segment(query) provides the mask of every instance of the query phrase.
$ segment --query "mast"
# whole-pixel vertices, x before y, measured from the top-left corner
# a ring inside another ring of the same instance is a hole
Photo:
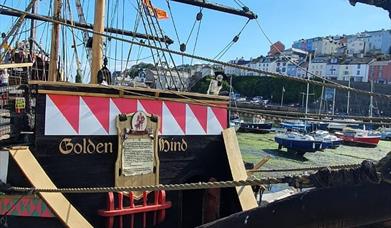
[[[347,114],[348,115],[349,115],[350,105],[350,90],[348,90],[347,95],[347,112],[346,110]],[[349,80],[348,85],[349,89],[351,86],[351,78],[349,75]]]
[[[369,117],[372,117],[373,115],[373,96],[371,93],[370,97],[370,101],[369,112]],[[370,89],[372,94],[373,92],[373,77],[371,81],[370,84],[371,82],[370,87],[371,85]]]
[[[50,61],[49,68],[48,81],[57,81],[58,71],[57,67],[58,59],[59,38],[59,34],[60,26],[58,23],[53,23],[52,27],[51,46]],[[54,12],[54,19],[59,21],[60,17],[62,3],[61,0],[54,0],[53,6]]]
[[[97,75],[103,64],[103,38],[102,36],[95,33],[94,34],[93,36],[92,51],[91,77],[90,84],[96,84],[97,82]],[[93,28],[94,32],[103,33],[104,31],[104,27],[105,5],[105,0],[96,0],[95,3],[95,7],[94,26]]]
[[[336,89],[334,87],[333,97],[332,110],[332,114],[334,117],[335,113],[335,109],[336,95]]]
[[[34,19],[31,19],[30,24],[30,29],[31,27],[30,33],[30,37],[29,41],[30,47],[30,62],[34,61],[33,60],[33,53],[35,44],[34,42],[36,35],[36,31],[35,24],[36,24]],[[34,2],[31,11],[32,14],[34,14],[36,13],[37,5],[38,4],[35,0]]]
[[[318,114],[320,115],[322,111],[323,102],[324,94],[324,89],[325,89],[324,85],[322,86],[321,95],[320,102]],[[323,83],[325,83],[325,80],[323,80]]]
[[[306,118],[308,113],[308,109],[309,93],[309,82],[307,82],[306,95],[306,99],[305,110]],[[309,61],[308,68],[306,74],[308,74],[309,68],[311,64],[312,59],[312,55],[310,53],[309,57]],[[308,75],[307,80],[309,80],[309,76]]]

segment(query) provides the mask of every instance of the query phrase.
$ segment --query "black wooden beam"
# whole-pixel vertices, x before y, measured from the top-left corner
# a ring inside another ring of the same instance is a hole
[[[105,31],[111,33],[134,37],[142,39],[156,40],[157,41],[164,42],[168,44],[172,44],[173,40],[166,36],[162,37],[158,37],[145,34],[143,34],[131,31],[107,27],[109,28],[105,28]],[[0,14],[3,15],[19,17],[23,14],[22,13],[11,10],[0,8]],[[46,21],[50,22],[49,20],[54,18],[52,18],[52,17],[39,15],[35,16],[28,14],[25,18],[37,20],[42,21]],[[84,28],[93,29],[93,25],[91,24],[86,24],[73,21],[73,24],[76,26]],[[59,20],[67,24],[71,25],[72,23],[70,20],[61,19]]]
[[[237,9],[232,7],[226,6],[220,4],[214,3],[209,2],[205,0],[172,0],[172,1],[201,7],[210,9],[227,13],[241,16],[246,17],[250,19],[256,19],[257,15],[256,14],[245,7],[242,9]]]

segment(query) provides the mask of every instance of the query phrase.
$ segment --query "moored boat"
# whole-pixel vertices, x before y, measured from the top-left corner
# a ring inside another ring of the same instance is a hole
[[[304,132],[308,130],[310,126],[310,125],[300,120],[286,120],[282,122],[280,124],[282,128],[293,130],[304,131]]]
[[[318,140],[322,141],[322,149],[328,149],[326,148],[334,149],[340,146],[343,140],[334,135],[332,135],[327,131],[320,130],[313,132],[311,135],[317,140]]]
[[[391,128],[381,128],[380,130],[379,128],[380,134],[380,136],[382,140],[391,140]]]
[[[239,131],[243,132],[258,133],[268,133],[270,132],[272,127],[272,123],[269,123],[265,121],[265,119],[259,116],[255,116],[252,123],[241,122],[240,125]]]
[[[286,133],[282,133],[278,134],[275,136],[275,140],[278,144],[278,148],[281,149],[284,147],[287,148],[288,152],[295,152],[299,155],[303,155],[307,152],[315,152],[321,149],[322,143],[322,141],[318,140],[317,140],[313,137],[309,135],[306,135],[295,132],[288,132]]]
[[[376,135],[372,135],[369,131],[357,129],[346,128],[341,132],[337,132],[336,135],[340,138],[342,139],[344,144],[355,145],[359,146],[376,147],[380,140],[380,136],[375,134]]]
[[[358,128],[359,126],[359,124],[357,123],[353,123],[357,120],[351,119],[334,119],[335,122],[330,122],[327,127],[328,130],[332,132],[341,131],[343,131],[343,129],[348,127],[353,128]],[[342,121],[346,121],[346,122],[342,122]],[[348,120],[350,123],[347,122]]]

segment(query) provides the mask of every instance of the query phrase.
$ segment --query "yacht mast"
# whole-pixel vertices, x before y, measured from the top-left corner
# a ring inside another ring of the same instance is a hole
[[[103,38],[102,36],[95,33],[94,33],[93,37],[92,48],[92,56],[91,73],[91,77],[90,84],[96,84],[97,82],[97,77],[98,71],[102,68],[103,64]],[[105,6],[105,0],[96,0],[95,3],[95,7],[94,26],[93,28],[94,32],[100,33],[104,33],[104,28]]]
[[[57,81],[58,71],[57,67],[58,57],[59,39],[59,35],[60,25],[57,23],[53,23],[52,27],[51,46],[50,61],[49,68],[48,81]],[[61,11],[62,4],[61,0],[54,0],[53,6],[54,12],[54,18],[55,20],[59,20]]]

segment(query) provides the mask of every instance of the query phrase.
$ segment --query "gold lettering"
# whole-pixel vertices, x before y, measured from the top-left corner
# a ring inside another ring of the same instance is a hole
[[[104,148],[104,144],[102,143],[98,143],[96,147],[96,152],[99,153],[104,153],[103,146]]]
[[[91,139],[87,138],[83,138],[80,143],[74,143],[71,138],[64,138],[60,143],[58,148],[59,148],[60,153],[65,154],[69,154],[73,153],[78,154],[87,154],[100,153],[98,154],[105,153],[113,153],[113,145],[111,142],[107,142],[95,144]]]
[[[176,150],[181,151],[181,143],[179,142],[172,142],[173,146],[173,151],[178,151]]]
[[[111,142],[103,144],[105,145],[105,151],[103,152],[108,153],[113,153],[112,144]],[[107,149],[110,148],[109,150]]]
[[[184,153],[187,149],[187,145],[188,146],[186,141],[182,138],[181,149]]]
[[[182,138],[182,139],[178,141],[174,141],[174,139],[171,139],[171,141],[161,138],[160,137],[158,144],[159,148],[159,152],[170,152],[168,151],[177,152],[184,152],[187,150],[188,146],[186,141]]]
[[[69,138],[65,138],[60,142],[59,147],[59,151],[63,154],[68,154],[72,152],[73,148],[73,144],[71,143],[71,139]]]
[[[77,143],[74,145],[74,150],[73,148],[74,153],[79,154],[81,154],[83,151],[83,146],[81,144]]]
[[[86,148],[87,153],[91,154],[94,153],[96,148],[95,147],[94,143],[89,139],[88,140],[88,144]]]

